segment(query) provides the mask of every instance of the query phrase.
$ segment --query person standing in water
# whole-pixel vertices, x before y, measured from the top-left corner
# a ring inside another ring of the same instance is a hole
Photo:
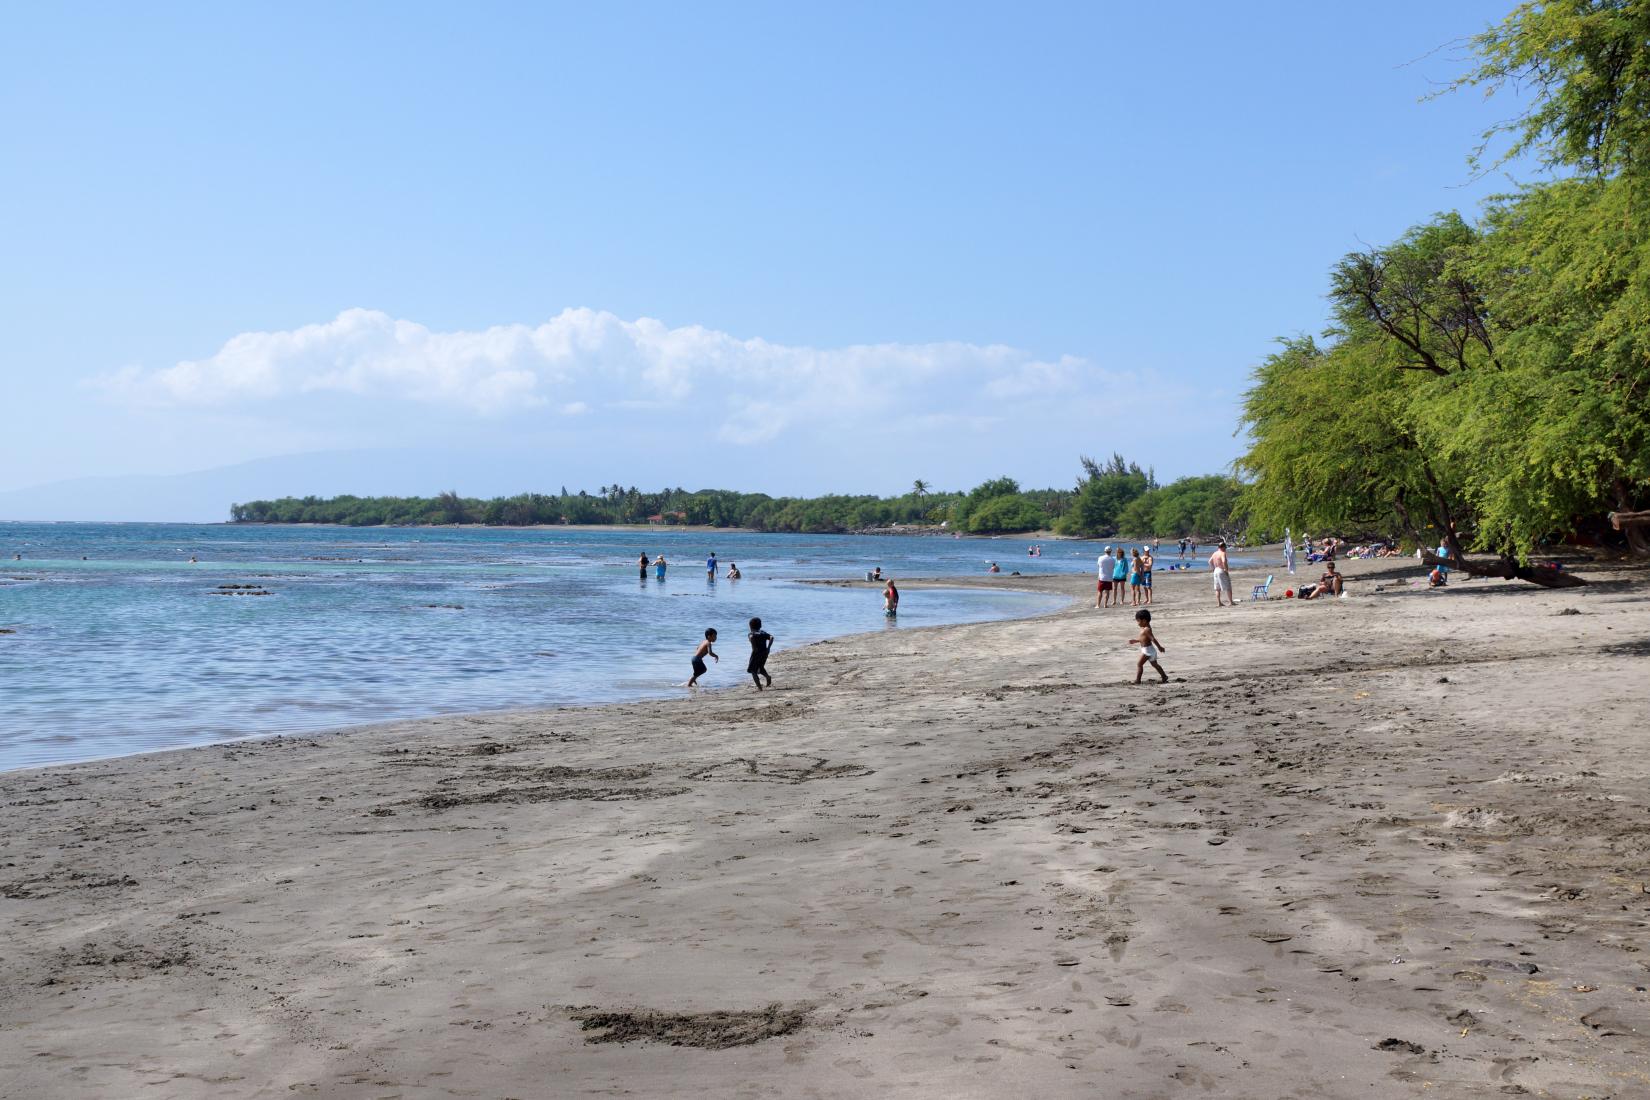
[[[884,611],[886,617],[892,618],[897,616],[899,601],[899,593],[893,579],[889,576],[884,593]]]
[[[639,579],[644,582],[646,581],[650,562],[647,554],[643,551],[638,558]]]
[[[711,552],[706,562],[707,574],[708,579],[713,582],[716,580],[718,567],[715,553]]]
[[[751,654],[747,669],[759,691],[764,689],[764,678],[769,687],[772,683],[772,676],[766,672],[766,663],[774,642],[773,636],[762,629],[762,620],[753,616],[749,621],[749,632],[748,636],[751,646]]]
[[[655,575],[657,581],[662,582],[666,579],[667,564],[665,556],[661,553],[654,559]]]

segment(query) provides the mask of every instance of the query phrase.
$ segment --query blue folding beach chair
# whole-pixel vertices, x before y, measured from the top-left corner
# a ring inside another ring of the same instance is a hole
[[[1252,590],[1251,601],[1257,601],[1262,599],[1269,598],[1269,590],[1274,578],[1273,575],[1269,575],[1264,583],[1254,585]]]

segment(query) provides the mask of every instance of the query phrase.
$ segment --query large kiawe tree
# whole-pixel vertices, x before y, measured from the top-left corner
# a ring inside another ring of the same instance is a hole
[[[1294,340],[1258,368],[1243,411],[1252,446],[1239,466],[1252,479],[1245,504],[1261,522],[1347,526],[1385,510],[1419,542],[1492,552],[1497,563],[1468,569],[1564,584],[1559,574],[1527,564],[1546,542],[1615,512],[1635,552],[1650,552],[1645,516],[1650,510],[1650,0],[1552,0],[1525,4],[1474,41],[1480,64],[1457,83],[1494,92],[1512,84],[1531,93],[1528,109],[1488,134],[1478,157],[1501,165],[1525,155],[1538,159],[1555,178],[1493,201],[1476,225],[1455,214],[1440,215],[1390,244],[1349,254],[1330,273],[1335,322],[1324,345]]]

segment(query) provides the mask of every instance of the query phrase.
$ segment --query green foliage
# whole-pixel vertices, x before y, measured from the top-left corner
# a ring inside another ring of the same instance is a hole
[[[1650,163],[1650,4],[1644,0],[1541,0],[1521,4],[1506,20],[1472,40],[1481,63],[1452,86],[1484,86],[1490,94],[1509,84],[1535,90],[1534,104],[1528,111],[1489,130],[1480,154],[1501,135],[1511,135],[1510,145],[1492,163],[1503,163],[1526,151],[1537,152],[1547,166],[1580,169],[1602,175],[1624,170],[1643,171]]]
[[[1350,255],[1330,273],[1336,322],[1326,346],[1295,340],[1257,367],[1242,416],[1252,444],[1238,467],[1251,478],[1240,504],[1252,522],[1273,528],[1292,523],[1339,530],[1391,519],[1422,541],[1457,530],[1463,541],[1519,559],[1612,508],[1637,511],[1650,502],[1650,0],[1544,0],[1522,4],[1507,19],[1473,41],[1480,63],[1454,87],[1519,85],[1535,92],[1530,109],[1484,136],[1511,138],[1499,162],[1533,151],[1551,168],[1577,173],[1494,200],[1476,226],[1457,215],[1441,215],[1387,246]],[[1650,550],[1639,535],[1628,535],[1635,550]]]
[[[1238,466],[1251,480],[1242,505],[1251,521],[1276,531],[1286,523],[1328,530],[1389,529],[1393,523],[1423,542],[1455,529],[1463,543],[1517,558],[1611,508],[1637,509],[1650,494],[1650,241],[1636,179],[1563,180],[1498,200],[1476,228],[1449,214],[1416,228],[1390,246],[1350,255],[1331,272],[1331,297],[1338,321],[1325,348],[1308,339],[1290,341],[1258,367],[1242,415],[1252,445]]]
[[[1169,484],[1151,489],[1129,503],[1122,511],[1117,520],[1118,534],[1134,538],[1173,537],[1222,533],[1232,528],[1241,486],[1234,478],[1216,475],[1183,478]]]
[[[722,490],[689,491],[678,488],[649,493],[615,484],[601,487],[598,493],[521,494],[485,500],[463,497],[450,490],[432,498],[359,497],[355,496],[290,498],[234,504],[230,511],[234,522],[289,523],[331,523],[353,526],[481,523],[500,526],[644,524],[686,524],[798,532],[841,532],[865,528],[937,522],[964,496],[924,491],[890,499],[873,496],[828,496],[816,498],[780,498]]]
[[[1406,415],[1413,396],[1435,376],[1403,369],[1403,355],[1382,337],[1346,338],[1324,349],[1308,336],[1286,341],[1254,371],[1254,386],[1245,394],[1242,422],[1251,444],[1237,467],[1249,480],[1242,495],[1242,509],[1249,522],[1276,532],[1291,524],[1297,529],[1345,531],[1390,529],[1394,524],[1412,532],[1426,526],[1443,527],[1454,514],[1436,515],[1429,477],[1436,481],[1432,463],[1407,424]]]
[[[987,534],[1021,532],[1042,529],[1048,525],[1046,512],[1027,496],[1016,493],[1011,495],[994,495],[973,511],[968,518],[968,530],[973,533]]]
[[[1152,474],[1115,453],[1108,464],[1102,465],[1085,455],[1080,459],[1083,475],[1070,508],[1061,518],[1057,528],[1061,533],[1089,537],[1104,537],[1117,532],[1120,518],[1129,504],[1156,486]]]
[[[783,532],[834,533],[895,526],[949,523],[958,531],[997,533],[1043,529],[1069,505],[1071,494],[1058,489],[1021,491],[1012,478],[996,478],[965,494],[938,492],[921,480],[904,496],[830,495],[814,498],[779,498],[721,490],[690,491],[679,488],[650,493],[618,485],[602,486],[597,493],[522,494],[485,500],[464,497],[450,490],[430,499],[384,497],[288,498],[234,504],[231,508],[232,521],[268,523],[331,523],[353,526],[476,523],[500,526],[642,524],[686,524]]]

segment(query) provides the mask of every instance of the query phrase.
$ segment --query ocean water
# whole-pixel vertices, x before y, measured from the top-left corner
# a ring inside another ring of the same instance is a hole
[[[691,653],[706,626],[719,629],[721,662],[702,683],[712,688],[746,683],[746,621],[758,615],[783,648],[855,632],[1017,617],[1058,608],[1064,601],[1049,596],[962,588],[905,590],[897,624],[883,619],[880,591],[801,584],[802,579],[860,578],[877,564],[895,578],[980,574],[994,557],[1006,573],[1091,573],[1100,547],[1088,542],[1048,542],[1041,557],[1028,557],[1026,540],[780,535],[729,532],[481,529],[364,529],[276,526],[0,523],[0,631],[0,702],[0,770],[434,714],[625,700],[681,693]],[[643,552],[670,561],[665,582],[637,580],[636,557]],[[707,582],[704,558],[714,549],[723,567],[738,562],[743,580]]]

